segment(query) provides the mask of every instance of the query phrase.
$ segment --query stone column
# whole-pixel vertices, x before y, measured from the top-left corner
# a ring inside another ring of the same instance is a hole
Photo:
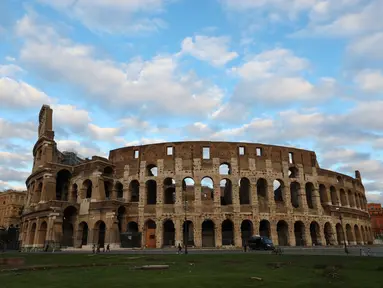
[[[162,214],[163,202],[163,189],[164,191],[163,181],[157,181],[157,185],[156,187],[157,191],[156,196],[156,213],[157,217],[160,217]]]
[[[163,225],[161,220],[157,220],[156,223],[156,234],[155,232],[156,238],[156,248],[162,248],[163,242]]]
[[[175,224],[174,222],[175,228],[175,246],[178,246],[179,242],[180,243],[186,244],[184,242],[185,236],[183,232],[183,222],[184,222],[183,218],[179,218],[175,219]]]
[[[219,221],[215,221],[215,244],[217,248],[223,247],[222,246],[222,223],[221,218]]]
[[[195,195],[194,208],[195,213],[199,214],[202,213],[202,207],[201,190],[201,182],[199,178],[197,183],[197,181],[195,181],[195,185],[194,187],[195,191]]]
[[[102,176],[102,172],[98,171],[94,171],[96,172],[93,172],[91,179],[93,186],[92,191],[92,195],[91,202],[99,201],[101,200],[105,200],[105,195],[104,180]]]
[[[36,220],[36,227],[33,243],[33,247],[39,247],[38,242],[40,228],[41,222],[40,218],[36,218],[37,222]]]
[[[32,225],[30,220],[28,220],[26,225],[26,229],[25,238],[23,242],[23,247],[28,247],[32,244],[30,242],[29,244],[30,233],[31,225]]]
[[[252,210],[253,215],[258,215],[259,213],[259,208],[257,192],[256,179],[255,177],[249,177],[250,185],[250,190]]]
[[[274,244],[274,245],[278,245],[278,238],[277,229],[277,225],[275,221],[271,221],[269,222],[270,224],[270,237]]]
[[[196,217],[195,222],[193,222],[194,236],[194,243],[197,248],[202,247],[202,223],[199,217]]]
[[[40,202],[44,202],[52,200],[56,200],[56,180],[51,173],[47,173],[45,174],[44,174],[42,190],[41,195]]]
[[[234,178],[232,182],[232,198],[233,212],[235,213],[239,213],[240,211],[240,202],[238,178],[236,177],[232,177]]]
[[[234,225],[234,241],[235,247],[242,247],[242,243],[241,226],[241,219],[234,219],[233,223]]]
[[[276,212],[276,205],[274,197],[274,191],[273,180],[271,179],[266,179],[267,183],[267,201],[269,208],[269,213],[275,214]]]
[[[303,225],[305,225],[304,238],[305,245],[309,247],[312,246],[312,241],[311,237],[310,224],[311,223],[307,222]]]
[[[299,206],[304,214],[308,214],[308,206],[306,197],[305,184],[303,183],[299,183],[300,187],[299,192]]]
[[[296,246],[296,242],[294,230],[294,222],[287,222],[288,224],[289,242],[290,246]]]

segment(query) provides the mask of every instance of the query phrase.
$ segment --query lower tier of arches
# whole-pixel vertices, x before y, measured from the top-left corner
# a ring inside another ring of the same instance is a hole
[[[313,219],[309,220],[297,217],[293,219],[280,219],[274,220],[246,217],[188,217],[186,221],[184,217],[118,217],[105,215],[98,220],[93,220],[94,216],[90,217],[79,217],[74,212],[73,216],[51,219],[44,217],[24,222],[22,226],[21,241],[23,247],[44,247],[48,242],[55,246],[80,248],[85,246],[89,247],[95,245],[103,246],[109,244],[113,246],[131,248],[135,247],[146,248],[176,247],[179,243],[194,247],[216,247],[229,246],[242,247],[252,235],[267,236],[273,241],[274,245],[289,246],[343,245],[345,240],[347,245],[358,245],[371,244],[373,240],[371,228],[368,221],[355,221],[355,219],[344,219],[341,223],[337,217],[326,219]]]

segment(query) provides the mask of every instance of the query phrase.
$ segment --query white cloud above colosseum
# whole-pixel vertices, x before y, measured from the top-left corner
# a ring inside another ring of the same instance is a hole
[[[0,104],[0,190],[12,187],[23,188],[23,180],[30,171],[32,163],[32,149],[37,136],[38,112],[42,104],[49,104],[53,108],[55,136],[59,149],[73,151],[84,157],[95,155],[107,157],[109,150],[124,146],[183,140],[216,140],[260,142],[270,144],[293,146],[316,151],[320,165],[354,176],[356,168],[361,171],[369,200],[383,202],[383,155],[383,85],[383,41],[381,13],[383,1],[377,0],[288,0],[215,0],[207,7],[191,4],[199,11],[199,17],[193,17],[187,9],[175,18],[171,14],[175,6],[186,7],[186,0],[100,1],[95,2],[62,0],[54,1],[36,0],[32,1],[16,1],[4,7],[17,12],[6,18],[0,16]]]

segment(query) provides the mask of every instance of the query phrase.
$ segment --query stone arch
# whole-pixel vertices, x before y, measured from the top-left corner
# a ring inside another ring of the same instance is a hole
[[[176,183],[174,179],[168,177],[168,178],[165,179],[163,183],[163,190],[164,204],[175,204],[176,194]]]
[[[295,181],[290,184],[290,189],[291,203],[294,208],[298,208],[300,205],[300,198],[299,194],[300,190],[300,184],[297,182]]]
[[[234,226],[233,222],[229,219],[227,219],[223,221],[221,225],[222,229],[222,245],[234,245]]]
[[[158,173],[158,169],[156,165],[152,164],[150,164],[146,166],[146,176],[151,177],[157,177]]]
[[[209,219],[205,220],[204,220],[202,224],[202,247],[215,247],[215,225],[213,221]]]
[[[220,181],[220,195],[221,205],[232,205],[232,183],[230,179],[225,178]]]
[[[81,237],[80,243],[80,247],[84,245],[87,245],[88,241],[88,237],[89,229],[88,224],[84,221],[80,223],[78,229],[78,233],[79,237]]]
[[[163,222],[163,246],[175,246],[175,227],[173,221],[169,219],[168,219]]]
[[[104,187],[105,199],[108,200],[111,198],[112,194],[112,189],[113,185],[111,181],[107,180],[104,180]]]
[[[362,238],[358,225],[355,224],[354,227],[354,232],[356,244],[361,245],[363,245],[363,241]]]
[[[92,187],[93,189],[92,181],[88,179],[87,179],[84,181],[82,186],[85,191],[85,198],[87,199],[91,199],[92,197]]]
[[[288,174],[289,178],[298,178],[299,174],[299,172],[298,168],[297,168],[294,166],[290,167],[289,168]]]
[[[294,230],[296,246],[305,246],[306,241],[305,240],[305,226],[303,222],[301,221],[296,221],[294,224]]]
[[[289,246],[289,235],[288,224],[284,220],[280,220],[277,224],[278,246]]]
[[[70,182],[71,177],[72,179],[72,175],[68,170],[64,169],[59,171],[56,175],[56,200],[64,201],[68,201],[69,188]]]
[[[34,192],[33,199],[35,200],[32,202],[37,203],[41,200],[43,183],[41,181],[37,186],[35,191]]]
[[[344,189],[340,189],[340,198],[341,206],[346,206],[348,205],[346,193],[345,193]]]
[[[157,202],[157,184],[155,180],[150,180],[146,181],[146,187],[147,205],[155,205]]]
[[[30,231],[28,244],[30,245],[34,245],[34,241],[36,230],[37,224],[35,223],[33,223],[31,227],[31,230]]]
[[[121,182],[117,181],[115,185],[116,197],[118,199],[123,199],[124,197],[123,184]]]
[[[310,233],[312,244],[313,246],[322,245],[321,241],[320,228],[319,224],[315,221],[312,221],[310,224]]]
[[[348,190],[347,195],[348,193],[348,199],[350,207],[353,207],[354,209],[355,205],[355,199],[354,194],[350,191],[352,190]]]
[[[314,183],[308,182],[305,185],[305,191],[307,204],[309,209],[313,209],[315,206],[315,201],[314,194],[315,188],[313,184]]]
[[[285,197],[284,192],[285,189],[283,180],[277,179],[273,181],[274,197],[275,202],[284,202]]]
[[[257,181],[257,192],[258,200],[267,200],[268,196],[268,184],[266,180],[267,179],[261,178],[260,177]]]
[[[219,167],[219,174],[222,175],[230,175],[231,173],[231,167],[229,163],[226,162],[222,163]]]
[[[129,185],[130,199],[131,202],[139,202],[140,194],[140,185],[138,180],[132,180]]]
[[[352,245],[354,241],[354,237],[352,229],[350,224],[346,224],[346,233],[347,241],[349,245]]]
[[[326,244],[327,245],[331,245],[333,243],[333,239],[334,235],[333,234],[333,230],[330,222],[326,222],[324,226],[324,233]]]
[[[109,166],[105,166],[107,167],[104,167],[102,175],[106,177],[111,177],[112,179],[114,172],[114,171],[113,167]]]
[[[106,232],[106,225],[104,221],[100,220],[96,222],[94,226],[94,243],[95,243],[101,247],[104,247],[106,239],[105,240]]]
[[[118,227],[119,233],[122,233],[122,229],[124,226],[125,220],[127,213],[127,211],[125,207],[124,206],[120,206],[117,210],[117,215]]]
[[[130,221],[129,223],[128,221],[127,228],[127,232],[131,232],[135,233],[139,232],[139,230],[138,223],[134,221]]]
[[[356,208],[360,209],[360,204],[359,197],[357,193],[353,194],[355,195],[355,202],[356,206],[355,204]]]
[[[77,216],[77,209],[73,206],[68,206],[63,212],[63,218],[62,229],[63,233],[62,238],[62,246],[67,247],[74,247],[74,223],[76,222]]]
[[[194,246],[194,225],[192,221],[188,220],[183,222],[183,228],[182,226],[183,236],[183,240],[185,244],[186,242],[188,246]]]
[[[214,198],[214,184],[213,180],[209,177],[203,177],[201,181],[201,199],[203,202],[208,201],[213,202]]]
[[[194,201],[195,199],[195,183],[194,179],[190,177],[187,177],[183,179],[182,183],[183,201]]]
[[[259,230],[259,235],[262,236],[270,238],[270,222],[268,220],[264,219],[260,221]]]
[[[344,236],[343,228],[341,224],[339,223],[336,224],[336,229],[337,239],[338,245],[342,245],[344,242],[345,241]]]
[[[245,177],[244,177],[240,179],[239,184],[239,191],[240,205],[247,205],[251,203],[251,187],[249,179]]]
[[[338,199],[336,190],[334,186],[331,186],[330,189],[331,201],[332,205],[338,205]]]
[[[343,178],[341,176],[337,176],[337,182],[339,185],[343,185]]]
[[[47,232],[47,222],[45,221],[41,223],[39,230],[38,238],[37,242],[39,243],[36,243],[40,246],[44,246],[46,238]]]
[[[327,193],[327,189],[325,185],[321,184],[319,186],[319,190],[320,200],[322,205],[329,203],[328,195]]]
[[[241,224],[241,233],[242,245],[246,244],[248,240],[253,234],[253,225],[252,221],[248,220],[243,220]]]

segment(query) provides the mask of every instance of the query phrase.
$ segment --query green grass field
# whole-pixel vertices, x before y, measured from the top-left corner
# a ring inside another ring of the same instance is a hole
[[[55,288],[90,287],[94,288],[103,287],[109,288],[116,287],[194,287],[224,288],[229,287],[295,287],[325,288],[330,287],[383,288],[383,263],[382,258],[359,257],[264,255],[249,253],[246,254],[184,255],[115,255],[101,254],[97,255],[71,254],[6,254],[1,256],[24,257],[26,261],[25,266],[36,266],[61,265],[47,270],[25,271],[0,271],[0,288],[39,288],[46,287]],[[169,270],[153,271],[135,270],[134,267],[152,264],[170,264]],[[78,267],[93,264],[120,264],[119,266],[110,266]],[[251,279],[251,277],[261,277],[262,281]],[[10,267],[1,266],[0,270]]]

